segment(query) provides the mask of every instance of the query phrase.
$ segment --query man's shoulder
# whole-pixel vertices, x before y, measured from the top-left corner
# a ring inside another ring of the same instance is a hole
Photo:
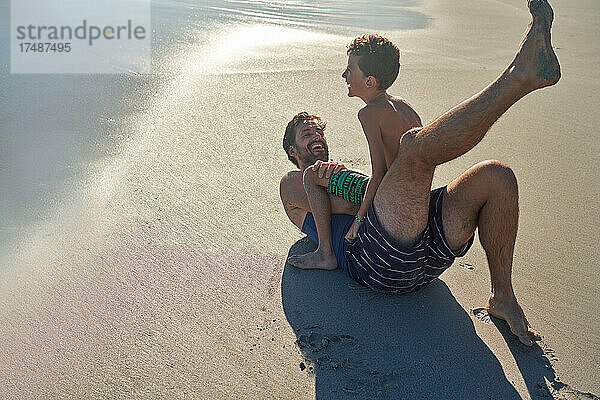
[[[297,183],[298,181],[302,182],[302,172],[299,170],[293,170],[288,172],[281,178],[280,185],[281,186]]]
[[[287,198],[293,197],[295,193],[300,193],[304,192],[303,179],[301,170],[293,170],[285,174],[281,179],[279,188],[280,196],[283,200]],[[286,203],[286,201],[283,202]]]

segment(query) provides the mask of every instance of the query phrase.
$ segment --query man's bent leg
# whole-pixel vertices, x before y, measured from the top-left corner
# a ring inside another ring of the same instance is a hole
[[[310,167],[304,171],[303,178],[305,189],[317,230],[319,240],[317,249],[313,252],[302,255],[297,255],[289,257],[288,262],[295,267],[306,269],[321,269],[332,270],[337,268],[337,260],[332,246],[331,227],[331,202],[326,190],[328,178],[319,178],[318,173]]]
[[[556,83],[560,77],[560,68],[550,41],[550,29],[554,13],[546,0],[530,0],[529,6],[532,17],[532,22],[513,61],[495,81],[479,93],[451,110],[427,126],[409,131],[402,138],[397,156],[380,185],[374,201],[374,205],[382,227],[395,239],[403,245],[412,245],[418,241],[427,223],[427,207],[432,176],[436,166],[460,156],[475,146],[500,116],[518,100],[532,91]]]
[[[448,185],[443,199],[442,208],[443,229],[449,246],[454,250],[462,248],[478,227],[480,241],[486,253],[491,281],[491,293],[488,304],[489,313],[507,321],[513,333],[518,336],[521,342],[531,346],[531,340],[539,339],[539,334],[532,329],[516,299],[511,280],[513,254],[518,225],[518,186],[513,171],[507,166],[497,161],[485,161],[474,166]]]

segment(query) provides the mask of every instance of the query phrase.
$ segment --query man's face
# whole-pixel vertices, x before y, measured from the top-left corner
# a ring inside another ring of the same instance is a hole
[[[301,168],[314,164],[317,160],[328,161],[329,157],[328,148],[323,129],[314,121],[308,121],[298,125],[296,128],[296,145],[291,148],[292,155],[296,156]]]
[[[353,55],[355,54],[350,54],[348,58],[348,62],[346,70],[343,72],[342,76],[345,80],[348,86],[348,96],[353,97],[357,96],[360,97],[360,94],[367,88],[366,85],[367,78],[364,74],[359,68],[358,63],[359,56]]]

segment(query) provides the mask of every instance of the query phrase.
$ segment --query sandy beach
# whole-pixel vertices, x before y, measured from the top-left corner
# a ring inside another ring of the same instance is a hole
[[[396,6],[399,19],[389,18],[390,5],[360,14],[360,4],[350,1],[346,15],[332,5],[291,11],[283,2],[275,11],[250,2],[251,10],[226,11],[233,17],[216,23],[202,12],[225,13],[221,0],[206,3],[156,1],[153,5],[153,74],[89,75],[29,75],[9,74],[9,0],[0,0],[0,399],[235,399],[597,399],[600,394],[600,316],[598,268],[600,264],[600,116],[600,81],[594,67],[600,63],[600,4],[595,0],[554,0],[553,42],[564,74],[558,85],[528,95],[507,112],[475,149],[436,170],[434,187],[444,185],[476,162],[498,158],[513,167],[519,182],[521,214],[513,271],[514,289],[532,326],[541,332],[545,339],[529,349],[520,344],[503,322],[488,320],[476,311],[487,302],[490,275],[479,241],[434,283],[410,296],[385,296],[359,286],[341,271],[303,271],[286,264],[287,255],[307,252],[315,246],[287,220],[279,199],[279,179],[293,167],[280,146],[285,126],[294,114],[305,109],[326,119],[330,155],[350,167],[370,171],[367,145],[356,115],[363,103],[346,96],[346,85],[340,76],[346,64],[345,45],[356,35],[372,31],[390,37],[402,50],[402,71],[389,92],[406,98],[426,123],[483,88],[510,62],[530,18],[524,0],[406,1]]]

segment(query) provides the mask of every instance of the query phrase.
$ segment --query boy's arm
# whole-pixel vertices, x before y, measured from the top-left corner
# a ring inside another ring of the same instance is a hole
[[[383,142],[379,125],[379,117],[377,110],[365,108],[359,111],[358,116],[367,140],[369,148],[372,170],[372,174],[366,189],[362,204],[357,214],[358,219],[363,220],[375,196],[377,189],[387,170],[387,166],[385,156]]]

